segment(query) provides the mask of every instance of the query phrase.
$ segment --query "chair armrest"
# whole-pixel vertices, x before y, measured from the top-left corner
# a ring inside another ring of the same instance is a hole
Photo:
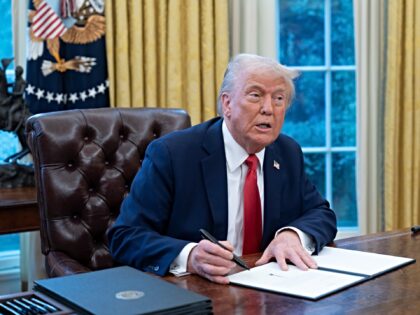
[[[84,266],[64,253],[59,251],[50,251],[46,256],[46,266],[47,272],[49,277],[56,277],[74,274],[78,273],[82,273],[91,271],[90,269]]]

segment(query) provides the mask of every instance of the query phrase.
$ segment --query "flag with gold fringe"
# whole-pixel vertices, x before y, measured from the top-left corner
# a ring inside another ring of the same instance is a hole
[[[105,43],[105,29],[104,0],[32,0],[29,9],[29,43],[27,49],[27,75],[26,100],[32,114],[46,112],[79,108],[93,108],[109,106]]]

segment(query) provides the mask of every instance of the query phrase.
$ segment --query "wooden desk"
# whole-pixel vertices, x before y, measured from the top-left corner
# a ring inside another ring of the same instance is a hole
[[[415,258],[417,262],[392,272],[383,275],[317,301],[312,301],[231,285],[218,285],[194,275],[177,278],[173,276],[168,276],[164,279],[177,285],[207,296],[213,300],[214,314],[349,314],[420,314],[420,232],[413,236],[408,230],[394,232],[382,233],[340,240],[336,242],[337,247]],[[245,260],[252,266],[256,260],[258,255],[245,256]]]
[[[27,187],[23,188],[16,188],[8,189],[4,188],[0,189],[0,234],[11,233],[15,233],[35,230],[39,229],[40,224],[35,187]]]

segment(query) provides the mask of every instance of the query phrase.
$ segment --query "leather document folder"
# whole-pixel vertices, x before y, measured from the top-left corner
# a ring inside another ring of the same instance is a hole
[[[127,266],[113,268],[56,278],[44,279],[35,281],[34,290],[41,292],[66,305],[81,314],[117,314],[121,315],[136,314],[212,314],[211,300],[206,297],[176,286],[163,280]]]
[[[276,262],[273,262],[231,275],[229,277],[231,283],[248,287],[295,296],[312,300],[316,300],[362,282],[370,280],[385,273],[389,272],[415,262],[415,259],[353,250],[329,247],[325,247],[318,255],[312,256],[318,265],[318,269],[310,269],[306,271],[301,270],[292,265],[288,265],[288,271],[283,271]]]

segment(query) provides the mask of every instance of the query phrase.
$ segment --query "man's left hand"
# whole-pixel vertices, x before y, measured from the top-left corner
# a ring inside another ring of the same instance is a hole
[[[317,268],[317,264],[309,254],[303,247],[301,243],[300,239],[296,232],[292,230],[284,230],[277,235],[271,242],[264,252],[262,256],[256,263],[257,266],[265,264],[269,262],[271,258],[275,258],[281,269],[285,271],[289,269],[285,260],[288,260],[302,270],[308,270],[309,267],[313,269]]]

